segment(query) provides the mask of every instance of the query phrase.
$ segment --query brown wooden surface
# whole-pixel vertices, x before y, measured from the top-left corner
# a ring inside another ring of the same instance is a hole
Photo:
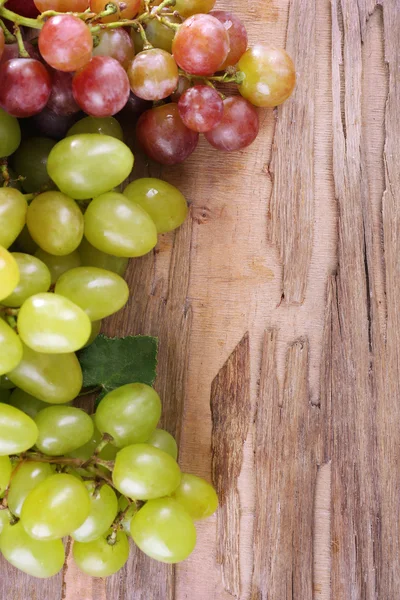
[[[191,203],[191,217],[177,233],[161,237],[156,253],[131,263],[128,275],[133,297],[126,309],[107,323],[108,333],[152,333],[160,337],[160,359],[157,385],[164,402],[164,424],[179,437],[181,468],[215,480],[223,504],[218,516],[198,525],[198,546],[190,559],[175,569],[155,564],[135,551],[123,572],[108,580],[92,580],[78,573],[71,560],[63,573],[47,582],[36,582],[1,563],[0,600],[227,600],[234,595],[241,600],[394,600],[400,596],[399,470],[400,382],[400,0],[221,0],[218,5],[235,11],[248,25],[250,40],[286,45],[297,64],[298,84],[294,97],[278,111],[261,111],[262,134],[248,151],[230,155],[215,152],[203,141],[195,154],[182,166],[164,170],[138,160],[135,175],[151,172],[179,185]]]

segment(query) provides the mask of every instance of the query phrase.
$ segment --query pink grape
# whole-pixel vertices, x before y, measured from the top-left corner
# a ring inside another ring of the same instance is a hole
[[[128,70],[128,75],[130,83],[131,89],[135,95],[146,100],[151,100],[155,101],[163,99],[169,96],[176,88],[178,84],[178,68],[174,59],[169,53],[164,50],[155,48],[139,53],[132,62]]]
[[[39,49],[46,62],[55,69],[62,71],[72,72],[77,70],[84,66],[90,59],[92,54],[93,44],[92,36],[89,27],[80,19],[71,15],[66,14],[56,16],[49,19],[44,25],[39,35]]]
[[[78,104],[87,114],[97,117],[105,117],[114,115],[124,107],[128,100],[130,92],[129,80],[125,71],[118,61],[112,58],[104,56],[96,56],[75,75],[73,81],[73,94],[75,99]]]
[[[100,40],[98,45],[93,50],[93,56],[108,56],[115,59],[127,70],[135,54],[133,43],[128,32],[122,28],[117,29],[103,30],[97,34]]]
[[[224,112],[224,105],[220,95],[215,89],[205,85],[198,85],[187,90],[181,97],[178,104],[179,112],[181,118],[184,124],[191,130],[204,133],[215,128],[222,119]]]
[[[53,70],[52,74],[52,89],[49,101],[48,102],[47,107],[55,113],[59,115],[70,115],[80,111],[80,109],[73,96],[72,87],[73,74],[68,72],[58,71]]]
[[[224,100],[224,112],[222,120],[218,126],[204,135],[211,145],[220,150],[229,152],[240,150],[248,146],[254,141],[258,134],[259,130],[259,120],[257,111],[248,101],[241,97],[229,97]]]
[[[210,14],[220,21],[225,27],[228,33],[230,44],[230,50],[224,63],[221,65],[220,70],[224,70],[229,66],[235,66],[247,49],[248,39],[247,32],[245,27],[241,20],[236,15],[227,11],[217,10],[210,13]]]
[[[40,12],[44,12],[50,10],[61,12],[84,12],[89,6],[89,0],[34,0],[36,6]]]
[[[138,13],[140,6],[141,0],[124,0],[124,2],[113,1],[118,7],[118,12],[111,15],[107,17],[102,18],[100,22],[104,23],[117,21],[121,19],[132,19]],[[110,1],[111,0],[90,0],[90,7],[93,12],[98,13],[102,12]]]
[[[147,155],[154,160],[165,165],[170,165],[177,164],[184,161],[195,149],[198,142],[199,134],[187,128],[180,118],[177,104],[171,103],[148,110],[142,114],[137,125],[137,138]]]
[[[219,69],[226,59],[230,50],[229,37],[226,29],[222,23],[214,17],[206,14],[198,14],[189,18],[182,24],[173,41],[172,49],[175,60],[180,67],[191,74],[203,76],[208,76],[219,70]]]
[[[51,90],[51,79],[47,70],[43,64],[37,60],[29,58],[18,58],[7,61],[0,66],[0,106],[10,114],[16,117],[28,117],[39,113],[46,105],[50,96]]]

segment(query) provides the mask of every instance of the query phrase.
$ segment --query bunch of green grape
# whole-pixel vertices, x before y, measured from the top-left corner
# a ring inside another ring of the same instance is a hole
[[[181,472],[177,462],[178,449],[175,439],[165,430],[156,428],[161,415],[161,401],[156,391],[145,383],[131,383],[113,390],[100,401],[96,413],[90,416],[82,410],[67,404],[60,405],[48,404],[15,387],[6,403],[0,403],[0,552],[15,567],[33,576],[41,578],[51,577],[61,569],[66,558],[62,538],[71,536],[73,559],[83,572],[96,577],[105,577],[113,574],[123,567],[129,556],[129,537],[148,556],[160,562],[177,563],[187,558],[194,549],[196,541],[195,521],[211,516],[218,507],[217,495],[212,486],[202,478]]]

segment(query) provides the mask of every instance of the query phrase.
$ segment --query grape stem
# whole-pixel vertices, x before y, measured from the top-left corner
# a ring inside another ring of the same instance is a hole
[[[231,83],[235,83],[239,84],[243,83],[245,75],[240,71],[238,71],[233,73],[228,70],[224,74],[220,75],[205,77],[207,76],[192,75],[181,69],[179,69],[179,75],[183,76],[191,81],[194,80],[203,80],[207,84],[210,82]]]
[[[6,187],[9,186],[10,182],[10,177],[8,169],[8,164],[7,159],[0,159],[0,174],[4,182],[2,187]]]
[[[14,33],[17,41],[19,53],[20,58],[30,58],[29,54],[25,48],[22,36],[19,25],[18,24],[14,24]]]
[[[37,19],[34,19],[21,16],[14,12],[8,9],[3,6],[4,3],[0,1],[0,17],[8,20],[18,25],[23,26],[29,27],[35,29],[41,29],[44,24]]]
[[[154,48],[153,47],[152,45],[149,41],[146,35],[143,25],[139,22],[135,28],[139,33],[143,43],[143,51],[149,50]]]
[[[40,14],[37,18],[38,21],[42,21],[50,17],[62,15],[69,14],[86,21],[86,20],[91,19],[97,16],[96,14],[89,9],[85,11],[80,13],[69,12],[71,11],[65,12],[59,12],[51,10],[46,11]]]
[[[2,20],[0,18],[0,27],[3,31],[5,39],[6,44],[13,43],[16,41],[15,37],[7,28]]]

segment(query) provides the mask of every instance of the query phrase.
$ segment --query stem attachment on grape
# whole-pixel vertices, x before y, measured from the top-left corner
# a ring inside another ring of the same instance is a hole
[[[141,23],[137,23],[136,29],[139,33],[143,43],[143,51],[149,50],[154,48],[153,47],[152,45],[149,41],[147,37],[143,26]]]
[[[4,184],[3,182],[3,187],[5,187],[9,186],[10,182],[10,177],[8,169],[8,164],[7,159],[0,159],[0,176],[2,177]]]
[[[0,18],[0,27],[2,30],[3,31],[6,44],[13,43],[17,40],[16,39],[14,35],[9,31],[2,20]]]
[[[29,58],[29,54],[25,48],[22,36],[19,25],[18,24],[14,24],[14,32],[17,42],[18,46],[19,54],[21,58]]]

